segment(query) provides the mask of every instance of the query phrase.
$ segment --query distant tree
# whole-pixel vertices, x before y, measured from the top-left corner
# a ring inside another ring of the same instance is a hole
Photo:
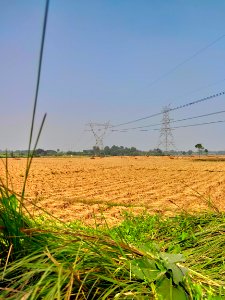
[[[163,155],[163,151],[159,148],[157,148],[153,150],[155,155]]]
[[[198,148],[199,157],[201,153],[204,148],[202,145],[203,144],[198,143],[200,144],[196,144],[195,147],[197,150]]]
[[[110,147],[109,146],[105,146],[104,151],[105,156],[106,155],[110,155]]]
[[[193,151],[192,150],[188,150],[187,154],[188,152],[188,155],[192,155]]]
[[[100,156],[100,152],[101,152],[99,147],[97,146],[93,146],[93,151],[95,156]]]
[[[204,151],[207,156],[208,154],[208,149],[205,149]]]
[[[50,150],[52,149],[44,151],[47,153],[45,154],[49,156],[53,156],[57,155],[57,152],[54,150]]]
[[[37,156],[45,156],[46,155],[46,151],[42,149],[37,149],[34,151],[34,155]]]
[[[120,154],[120,147],[119,147],[115,145],[113,145],[110,150],[110,155],[115,156],[121,155]]]
[[[131,152],[134,152],[138,150],[134,147],[132,147],[130,148]]]

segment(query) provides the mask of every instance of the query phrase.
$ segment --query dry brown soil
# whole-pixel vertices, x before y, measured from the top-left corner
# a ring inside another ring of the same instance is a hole
[[[84,158],[34,158],[26,189],[26,197],[64,221],[71,221],[78,219],[91,224],[95,218],[97,222],[105,217],[109,224],[114,224],[121,219],[121,213],[128,211],[139,213],[145,210],[152,213],[174,214],[180,211],[197,211],[207,209],[211,205],[214,209],[225,210],[225,158],[219,157],[202,157],[200,160],[196,157],[183,158],[179,157],[124,157]],[[9,159],[8,163],[14,191],[20,193],[24,179],[26,159]],[[1,164],[0,175],[4,179],[4,165]]]

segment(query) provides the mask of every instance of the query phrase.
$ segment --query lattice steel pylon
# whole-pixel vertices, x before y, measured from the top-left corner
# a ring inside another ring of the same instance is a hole
[[[106,134],[108,129],[110,126],[110,122],[107,122],[102,124],[96,123],[90,123],[86,124],[90,127],[90,131],[93,133],[95,140],[95,147],[99,149],[99,150],[103,150],[104,148],[103,140]]]
[[[159,140],[158,148],[160,148],[160,147],[166,152],[170,151],[168,150],[173,150],[175,147],[174,140],[171,127],[170,124],[172,120],[170,117],[169,113],[170,109],[170,106],[166,106],[162,108],[163,117],[161,122],[161,126]]]

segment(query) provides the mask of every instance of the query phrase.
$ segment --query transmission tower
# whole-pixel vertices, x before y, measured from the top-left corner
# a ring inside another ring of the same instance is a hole
[[[90,123],[86,124],[90,127],[90,131],[93,133],[95,140],[95,145],[96,149],[103,150],[104,148],[103,140],[109,127],[110,127],[110,123],[108,122],[102,124],[96,123]]]
[[[170,107],[171,106],[164,106],[162,110],[163,117],[162,117],[160,133],[159,140],[158,148],[162,147],[162,149],[166,152],[175,148],[174,140],[171,127],[170,124],[172,120],[169,115]]]

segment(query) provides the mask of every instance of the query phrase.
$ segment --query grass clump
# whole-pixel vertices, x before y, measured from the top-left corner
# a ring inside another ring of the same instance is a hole
[[[18,232],[11,244],[11,250],[3,259],[0,273],[1,279],[0,295],[4,299],[109,299],[126,299],[153,299],[155,294],[163,295],[168,287],[174,295],[181,295],[185,300],[187,294],[186,290],[188,286],[184,279],[183,268],[175,266],[177,261],[182,261],[181,257],[165,257],[160,253],[147,253],[118,240],[113,239],[108,235],[103,235],[101,231],[92,236],[80,231],[69,231],[67,228],[52,232],[46,232],[42,229],[22,228],[18,226]],[[11,237],[6,235],[3,230],[1,237],[1,244],[7,246]],[[18,246],[15,253],[13,243],[16,239]],[[169,266],[174,268],[175,278],[170,272]],[[4,210],[6,198],[5,198],[1,205]],[[14,197],[8,201],[15,201]],[[17,221],[17,217],[10,222]],[[33,225],[31,221],[28,225]]]
[[[193,273],[198,272],[203,276],[206,276],[211,279],[217,281],[219,286],[225,286],[225,213],[206,212],[199,214],[192,215],[190,214],[183,214],[168,218],[163,217],[159,215],[153,215],[145,214],[140,216],[126,215],[125,221],[121,225],[114,229],[114,235],[123,236],[129,243],[137,245],[141,247],[145,244],[154,249],[155,245],[162,251],[173,253],[182,253],[186,259],[185,266],[192,269]]]
[[[124,222],[115,229],[91,229],[85,226],[60,224],[56,221],[44,219],[36,221],[19,209],[18,199],[13,195],[2,195],[0,200],[1,220],[0,244],[1,248],[0,291],[0,299],[161,299],[180,300],[185,299],[223,299],[225,295],[223,287],[224,281],[224,265],[222,248],[224,244],[219,234],[223,228],[224,216],[205,215],[201,216],[178,216],[174,218],[164,219],[159,216],[144,215],[135,217],[127,215]],[[206,258],[206,248],[208,244],[210,248]],[[220,246],[213,248],[211,242]],[[186,235],[181,233],[186,231]]]

